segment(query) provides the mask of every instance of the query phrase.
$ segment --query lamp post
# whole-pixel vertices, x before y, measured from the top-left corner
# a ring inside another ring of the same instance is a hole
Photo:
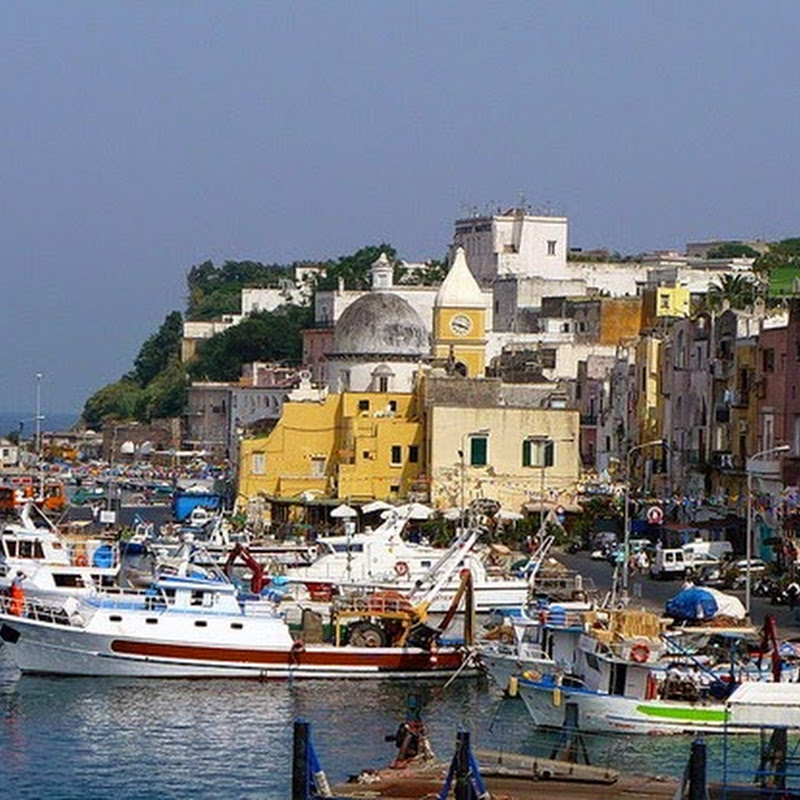
[[[623,591],[627,593],[629,584],[630,531],[629,508],[630,484],[630,463],[632,454],[637,451],[652,446],[660,445],[664,447],[665,441],[663,439],[649,441],[629,448],[626,453],[625,470],[624,520],[623,525],[623,578],[622,585]]]
[[[746,614],[749,618],[751,606],[751,571],[752,549],[752,470],[753,462],[769,455],[789,451],[789,445],[780,445],[757,452],[746,461],[747,485],[746,522],[746,572],[745,605]]]
[[[41,423],[42,419],[41,412],[41,382],[43,377],[43,373],[36,373],[36,404],[35,427],[35,450],[38,463],[40,457],[41,447]]]

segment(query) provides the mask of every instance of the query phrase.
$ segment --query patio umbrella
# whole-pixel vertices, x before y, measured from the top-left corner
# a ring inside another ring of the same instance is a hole
[[[495,516],[499,519],[504,520],[518,521],[523,519],[524,515],[521,513],[506,509],[501,508]]]
[[[367,514],[379,511],[391,510],[393,507],[390,503],[380,500],[376,500],[362,506],[361,509],[362,513]]]
[[[341,504],[335,508],[330,512],[330,516],[336,518],[353,518],[357,517],[357,511],[348,505],[346,504]]]
[[[433,509],[419,503],[408,503],[384,511],[381,516],[385,519],[393,513],[406,519],[421,520],[427,520],[433,513]]]

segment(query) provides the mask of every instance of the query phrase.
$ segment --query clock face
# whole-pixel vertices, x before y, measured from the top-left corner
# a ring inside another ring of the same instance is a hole
[[[467,316],[462,314],[458,314],[451,318],[450,325],[451,331],[456,335],[463,336],[469,333],[472,328],[472,320]]]

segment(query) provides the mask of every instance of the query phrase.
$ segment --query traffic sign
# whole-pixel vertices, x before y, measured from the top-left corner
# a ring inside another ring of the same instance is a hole
[[[660,525],[663,521],[663,511],[661,507],[657,506],[653,506],[648,509],[647,515],[647,519],[650,524],[655,525]]]

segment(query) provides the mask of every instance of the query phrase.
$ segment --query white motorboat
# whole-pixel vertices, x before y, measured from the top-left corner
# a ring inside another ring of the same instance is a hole
[[[103,592],[78,598],[69,596],[56,606],[10,597],[0,597],[0,638],[22,672],[93,676],[173,677],[180,678],[215,677],[271,679],[296,678],[436,678],[475,674],[469,663],[471,655],[465,647],[438,646],[438,631],[403,624],[414,619],[407,600],[401,597],[375,596],[358,612],[350,608],[345,636],[337,639],[381,645],[386,639],[371,636],[383,619],[394,623],[395,643],[384,646],[355,646],[351,644],[317,644],[293,639],[288,626],[271,603],[258,599],[242,600],[228,581],[177,576],[161,576],[148,591]]]
[[[539,567],[551,543],[552,537],[531,557],[518,576],[498,574],[488,565],[475,548],[482,531],[476,528],[462,531],[450,547],[445,549],[407,541],[401,536],[409,518],[402,513],[390,513],[381,526],[374,530],[320,538],[316,541],[321,553],[311,565],[285,569],[283,576],[289,583],[302,586],[311,600],[327,600],[343,588],[367,585],[394,589],[411,595],[432,585],[444,569],[451,573],[450,583],[444,586],[432,610],[441,611],[449,605],[457,588],[460,570],[469,570],[472,574],[476,613],[482,613],[501,608],[518,608],[525,605]],[[296,592],[297,599],[305,599]]]
[[[0,589],[8,589],[16,578],[28,596],[42,599],[62,596],[66,594],[83,594],[116,584],[120,566],[117,548],[99,539],[71,541],[61,535],[45,516],[33,504],[27,504],[22,511],[18,522],[7,522],[0,531]]]

